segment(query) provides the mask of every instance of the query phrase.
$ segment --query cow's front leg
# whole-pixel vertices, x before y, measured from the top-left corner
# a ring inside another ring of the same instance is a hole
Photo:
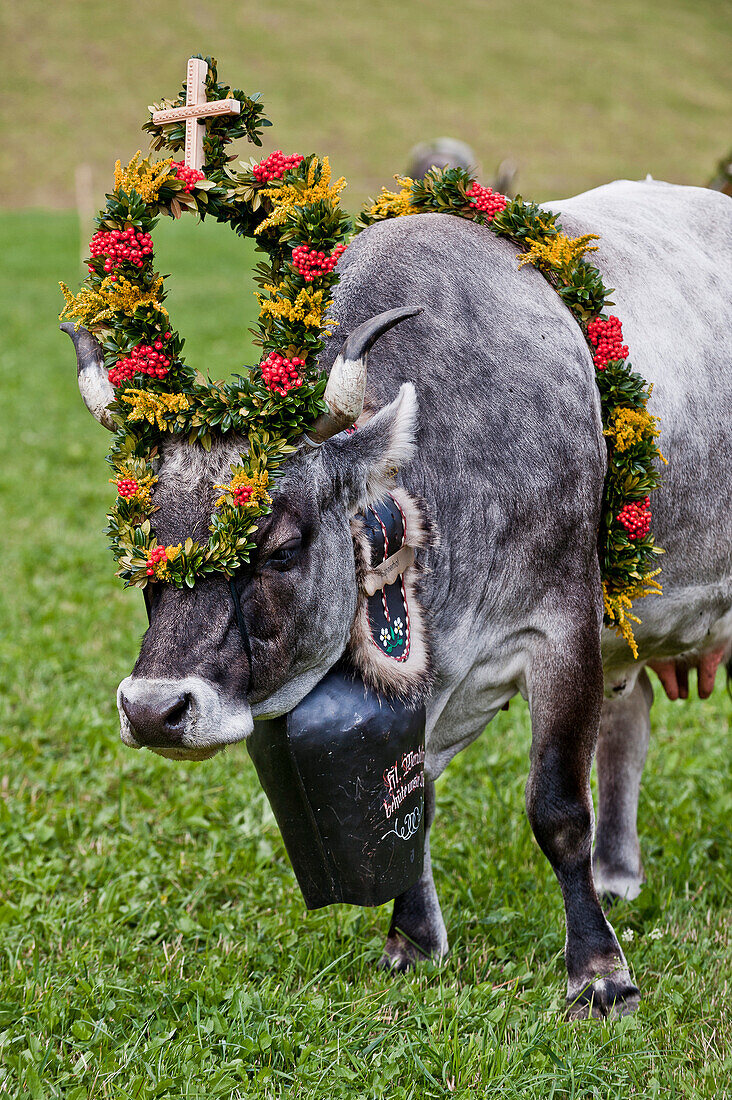
[[[606,700],[603,704],[596,758],[598,782],[598,818],[593,862],[595,886],[599,894],[632,899],[638,896],[644,879],[637,830],[637,811],[641,779],[648,748],[650,732],[650,710],[654,693],[645,669],[640,673],[633,691],[624,698]]]
[[[382,968],[398,971],[407,970],[426,957],[438,959],[444,956],[448,949],[447,935],[433,880],[430,855],[429,833],[435,814],[434,782],[427,781],[425,789],[425,844],[423,872],[419,880],[409,889],[395,898],[391,923],[380,964]]]
[[[529,686],[532,727],[531,768],[526,790],[527,811],[536,840],[551,863],[562,890],[566,915],[565,957],[568,974],[567,1002],[570,1017],[624,1015],[636,1009],[640,993],[632,982],[618,941],[602,910],[593,883],[591,860],[593,813],[590,786],[591,763],[598,732],[603,690],[598,627],[591,620],[583,631],[577,629],[560,644],[547,644],[534,654]]]

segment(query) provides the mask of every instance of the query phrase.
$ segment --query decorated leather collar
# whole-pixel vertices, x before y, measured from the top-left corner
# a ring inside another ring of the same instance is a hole
[[[347,655],[350,662],[369,685],[377,691],[388,696],[397,696],[413,705],[419,704],[427,694],[432,682],[432,663],[425,612],[421,598],[422,564],[417,561],[418,554],[435,543],[435,533],[424,503],[396,486],[380,500],[352,520],[358,589],[358,602]]]

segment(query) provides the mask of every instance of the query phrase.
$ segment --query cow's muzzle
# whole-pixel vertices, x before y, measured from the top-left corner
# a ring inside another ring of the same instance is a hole
[[[131,676],[120,682],[117,695],[121,739],[126,745],[136,748],[145,747],[168,758],[200,760],[208,758],[227,745],[242,741],[252,732],[253,722],[249,705],[244,701],[224,700],[214,686],[201,678],[193,676],[176,679],[150,679]]]

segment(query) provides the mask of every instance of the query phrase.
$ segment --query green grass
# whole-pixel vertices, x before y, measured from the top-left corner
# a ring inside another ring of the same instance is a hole
[[[249,91],[260,91],[275,128],[268,133],[266,147],[331,154],[334,169],[352,182],[345,200],[352,208],[404,167],[413,143],[446,134],[468,141],[488,179],[501,159],[511,157],[520,167],[518,182],[524,196],[539,200],[569,195],[618,177],[653,177],[704,186],[730,145],[730,51],[732,44],[732,5],[716,0],[569,0],[461,0],[455,5],[436,0],[371,0],[367,3],[303,0],[207,0],[202,4],[127,0],[122,6],[89,0],[50,4],[45,0],[26,0],[21,4],[5,3],[0,17],[13,60],[0,71],[0,103],[7,114],[0,151],[0,204],[68,207],[74,203],[74,169],[79,163],[91,164],[98,198],[109,187],[115,158],[127,159],[145,140],[139,129],[150,101],[177,92],[189,52],[217,55],[223,79]]]
[[[615,1024],[570,1025],[563,1020],[563,920],[558,886],[531,836],[523,805],[529,737],[526,709],[514,702],[440,780],[433,856],[453,952],[444,967],[390,980],[374,969],[388,921],[388,910],[332,909],[306,914],[274,822],[242,746],[201,765],[180,765],[124,748],[118,740],[115,685],[131,668],[145,620],[142,599],[116,584],[101,529],[110,494],[103,457],[107,437],[80,405],[70,342],[57,331],[57,276],[77,280],[78,240],[71,216],[27,213],[0,218],[5,244],[0,302],[3,433],[0,443],[3,575],[1,616],[7,626],[0,645],[0,1097],[390,1097],[725,1097],[732,1068],[729,1003],[731,903],[729,701],[720,688],[708,703],[655,703],[652,747],[640,805],[648,886],[636,902],[618,904],[613,918],[618,931],[634,933],[626,952],[644,995],[638,1016]],[[158,231],[164,268],[177,272],[172,315],[189,336],[190,360],[217,375],[249,357],[244,329],[253,314],[246,248],[231,236],[185,223]],[[222,290],[214,313],[208,307],[212,287]]]

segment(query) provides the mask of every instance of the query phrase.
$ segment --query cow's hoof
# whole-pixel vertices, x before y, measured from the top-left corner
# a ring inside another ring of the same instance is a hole
[[[447,952],[447,943],[431,946],[422,946],[410,939],[400,930],[389,934],[384,947],[384,952],[378,964],[379,969],[385,970],[393,973],[401,973],[411,970],[419,963],[428,960],[439,963],[445,956]]]
[[[596,890],[605,907],[618,899],[633,900],[637,898],[645,882],[645,877],[642,868],[634,872],[624,868],[612,870],[596,862],[593,868],[593,876]]]
[[[640,1000],[640,991],[632,982],[627,972],[619,972],[610,977],[598,978],[589,984],[578,994],[567,996],[567,1016],[570,1020],[610,1018],[614,1019],[633,1014],[637,1010]]]

